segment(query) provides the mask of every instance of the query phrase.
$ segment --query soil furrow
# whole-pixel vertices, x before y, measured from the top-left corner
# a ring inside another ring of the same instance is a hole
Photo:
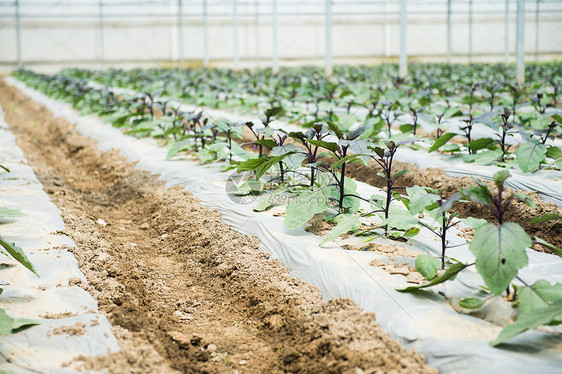
[[[83,358],[80,364],[84,369],[95,370],[109,368],[110,373],[221,372],[257,373],[272,372],[342,373],[347,372],[396,372],[419,373],[436,371],[425,366],[423,357],[415,352],[407,352],[380,329],[373,314],[365,313],[349,299],[323,301],[317,289],[288,275],[288,270],[257,249],[259,243],[256,238],[238,234],[220,221],[220,214],[202,207],[190,193],[177,188],[168,189],[151,174],[137,170],[115,152],[97,151],[94,141],[80,137],[66,121],[53,118],[50,112],[5,83],[0,82],[0,101],[7,120],[27,158],[55,204],[61,208],[66,227],[65,232],[78,246],[72,249],[90,284],[82,286],[98,300],[100,310],[107,314],[123,350],[107,357]]]

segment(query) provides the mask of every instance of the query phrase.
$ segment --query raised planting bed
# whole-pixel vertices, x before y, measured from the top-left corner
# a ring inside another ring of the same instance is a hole
[[[129,160],[139,161],[138,167],[158,174],[171,185],[182,184],[208,207],[219,209],[224,221],[240,232],[257,236],[263,249],[281,260],[296,276],[317,286],[325,297],[349,296],[366,310],[375,312],[379,323],[392,337],[426,355],[428,363],[444,371],[485,372],[507,367],[515,371],[533,367],[545,372],[555,372],[560,364],[559,331],[556,327],[543,327],[520,334],[539,325],[557,323],[560,313],[558,293],[562,263],[558,256],[528,249],[534,241],[556,254],[559,249],[527,234],[517,224],[503,221],[505,211],[512,201],[509,192],[500,195],[509,173],[494,173],[494,182],[487,184],[480,182],[459,190],[459,194],[446,199],[437,191],[412,188],[406,192],[391,189],[403,174],[389,166],[393,156],[400,154],[401,141],[372,143],[360,138],[362,131],[345,131],[332,124],[317,127],[308,134],[292,134],[292,148],[282,143],[285,134],[269,125],[277,110],[265,111],[265,120],[250,126],[257,136],[256,149],[263,157],[237,149],[229,139],[239,126],[226,119],[184,118],[181,129],[189,132],[181,147],[148,111],[133,111],[121,125],[132,135],[151,135],[161,140],[124,136],[119,129],[105,125],[94,117],[82,117],[66,104],[55,102],[34,91],[14,83],[36,100],[77,125],[78,131],[97,140],[102,149],[118,148]],[[387,191],[345,179],[345,165],[357,163],[363,158],[382,163]],[[490,212],[496,220],[488,223],[475,219],[460,221],[447,213],[451,205],[459,203],[460,198],[491,207]],[[332,163],[321,160],[301,165],[309,145],[331,151]],[[184,150],[197,151],[198,159],[214,164],[208,168],[177,154]],[[303,229],[311,222],[313,231],[331,230],[322,239]],[[239,183],[240,175],[234,169],[256,176]],[[512,196],[530,205],[536,204],[525,195]],[[448,280],[425,291],[401,292],[433,285]],[[159,143],[169,137],[173,144],[166,150]],[[559,212],[536,220],[559,220]],[[294,176],[311,175],[312,169],[318,173],[313,180]],[[232,196],[257,196],[257,200]],[[330,241],[343,234],[335,246]],[[297,147],[299,140],[306,148]],[[447,237],[442,232],[447,225]],[[100,112],[104,119],[109,114]],[[151,120],[153,127],[145,126]]]
[[[167,188],[151,174],[137,169],[115,151],[99,152],[96,142],[77,134],[73,126],[15,89],[0,82],[0,102],[6,110],[7,121],[48,194],[60,209],[65,225],[64,231],[77,245],[72,251],[89,282],[79,284],[99,301],[99,309],[111,322],[120,347],[119,351],[94,357],[84,356],[53,369],[71,371],[77,366],[86,371],[161,373],[194,372],[331,372],[367,371],[418,373],[435,373],[436,369],[426,366],[423,355],[412,351],[408,352],[382,330],[371,313],[366,313],[349,299],[322,300],[318,289],[289,275],[289,270],[260,250],[257,238],[237,233],[221,222],[221,215],[200,205],[198,199],[182,188]]]
[[[7,373],[57,372],[64,373],[75,372],[80,364],[72,361],[79,357],[103,355],[117,351],[119,347],[106,316],[99,312],[96,300],[80,286],[85,286],[87,281],[72,253],[65,248],[76,248],[74,243],[68,236],[57,234],[65,229],[59,210],[52,202],[19,148],[0,111],[0,160],[4,167],[0,175],[0,239],[5,247],[9,245],[15,253],[4,247],[2,253],[8,252],[12,254],[2,258],[0,273],[1,306],[0,371]]]

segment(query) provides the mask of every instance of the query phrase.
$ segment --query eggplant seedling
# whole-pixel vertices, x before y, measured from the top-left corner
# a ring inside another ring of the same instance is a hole
[[[349,192],[346,188],[346,168],[347,164],[360,162],[361,158],[364,154],[360,152],[350,153],[353,150],[357,151],[361,146],[358,139],[367,129],[368,126],[363,126],[347,133],[342,132],[338,126],[331,122],[328,122],[328,127],[337,138],[338,142],[329,142],[324,140],[308,139],[308,142],[313,145],[324,148],[329,151],[336,160],[327,171],[333,176],[336,181],[339,192],[338,207],[340,212],[344,211],[344,204],[347,197],[359,197],[353,192]],[[364,151],[368,151],[365,147]]]
[[[304,153],[306,157],[307,162],[306,166],[310,168],[310,187],[314,186],[318,166],[322,164],[319,159],[325,154],[319,152],[320,146],[313,144],[308,140],[312,139],[314,141],[321,141],[328,135],[327,126],[320,123],[317,123],[305,133],[301,132],[293,132],[289,133],[289,136],[303,145],[305,149]]]
[[[444,199],[441,194],[432,193],[428,193],[425,188],[415,186],[407,189],[409,200],[408,208],[412,214],[417,214],[426,210],[437,224],[438,229],[421,220],[418,223],[428,229],[440,239],[441,247],[441,269],[445,269],[446,257],[446,249],[454,247],[448,244],[447,236],[448,231],[453,227],[459,224],[460,220],[455,218],[459,215],[449,213],[449,211],[457,201],[461,199],[462,195],[460,193],[456,193],[448,199]]]
[[[536,243],[544,245],[562,256],[562,251],[537,237],[533,239],[515,222],[505,222],[505,213],[516,197],[532,207],[535,203],[525,195],[513,193],[504,199],[505,180],[511,176],[508,170],[501,170],[494,175],[494,182],[497,189],[496,193],[482,181],[476,180],[477,186],[472,185],[459,191],[461,196],[489,208],[490,212],[496,219],[498,223],[487,223],[479,225],[474,234],[473,240],[469,244],[469,249],[476,257],[475,263],[466,264],[456,261],[438,276],[433,262],[426,255],[416,262],[416,268],[420,267],[420,271],[431,270],[432,275],[429,282],[418,286],[411,286],[398,291],[409,292],[425,288],[453,279],[461,271],[470,266],[475,265],[477,271],[481,276],[489,292],[497,296],[506,292],[508,296],[512,293],[510,287],[513,280],[517,279],[524,287],[513,286],[512,299],[519,308],[520,314],[516,322],[505,327],[491,345],[496,346],[527,330],[543,325],[562,323],[562,285],[558,284],[553,285],[541,279],[531,286],[518,276],[519,270],[529,264],[525,249]],[[473,298],[461,300],[465,308],[480,308],[485,301]]]
[[[278,107],[273,107],[265,111],[265,116],[262,120],[264,127],[259,129],[254,130],[254,122],[246,122],[245,124],[249,129],[257,140],[253,143],[248,144],[253,144],[258,147],[259,153],[258,158],[260,158],[264,155],[263,148],[264,144],[263,140],[273,137],[274,131],[269,125],[273,121],[273,117],[277,116],[282,112],[282,108]]]
[[[385,148],[379,147],[369,147],[375,153],[370,157],[382,168],[382,172],[376,174],[385,180],[386,186],[385,192],[386,196],[381,207],[384,214],[384,218],[386,223],[384,227],[385,235],[388,236],[388,232],[389,226],[388,221],[390,212],[391,202],[396,199],[394,195],[397,189],[403,189],[403,187],[399,187],[395,185],[396,181],[401,177],[408,172],[408,170],[404,170],[394,173],[393,166],[394,157],[400,145],[414,142],[418,139],[408,139],[397,143],[393,141],[384,141]]]

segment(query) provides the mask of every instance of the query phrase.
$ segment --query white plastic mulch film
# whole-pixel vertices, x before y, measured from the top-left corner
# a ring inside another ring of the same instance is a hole
[[[242,234],[254,235],[259,238],[261,249],[278,258],[291,270],[291,274],[318,287],[325,298],[344,296],[351,298],[367,311],[374,312],[378,322],[388,334],[407,348],[413,348],[425,355],[428,363],[445,373],[476,373],[521,372],[559,373],[562,366],[562,336],[537,330],[529,331],[513,339],[501,348],[492,348],[488,343],[496,338],[502,328],[492,322],[456,312],[446,300],[435,292],[433,297],[399,293],[394,289],[406,287],[406,279],[400,275],[391,275],[369,264],[376,259],[383,261],[412,262],[412,258],[388,257],[372,252],[348,251],[335,244],[319,246],[320,238],[302,229],[288,231],[283,224],[283,219],[267,212],[257,213],[252,210],[255,203],[243,204],[230,198],[225,187],[229,174],[220,172],[218,167],[207,167],[185,160],[164,161],[167,151],[152,139],[138,139],[124,135],[117,129],[103,123],[94,116],[82,117],[67,104],[57,102],[9,77],[7,81],[50,109],[56,115],[75,123],[80,134],[96,139],[101,150],[118,149],[127,159],[138,162],[138,168],[158,174],[170,185],[182,185],[200,199],[202,205],[220,211],[223,221]],[[521,277],[531,282],[541,278],[553,282],[562,282],[562,261],[555,256],[528,250],[529,266],[520,272]],[[445,292],[448,297],[461,299],[479,293],[475,272],[463,271],[454,281],[433,288]],[[423,230],[417,238],[404,246],[412,250],[435,254],[440,252],[439,244],[429,233]],[[488,319],[499,320],[511,310],[502,310],[506,304],[499,301],[489,303]],[[470,261],[473,257],[466,245],[448,250],[449,255],[462,261]],[[359,188],[374,191],[373,187],[359,183]],[[452,238],[459,243],[464,241],[460,238]]]
[[[15,318],[27,318],[35,320],[40,324],[14,334],[0,337],[0,373],[74,373],[78,362],[72,362],[78,355],[89,356],[106,355],[119,349],[118,343],[105,316],[98,312],[96,301],[85,291],[75,284],[87,281],[79,269],[73,254],[63,248],[76,246],[69,237],[54,234],[65,228],[57,207],[53,204],[17,146],[14,135],[10,132],[0,109],[0,162],[11,170],[0,174],[0,206],[21,211],[26,215],[0,224],[0,233],[4,238],[22,248],[39,273],[39,278],[14,260],[1,255],[0,263],[10,265],[0,270],[0,281],[4,290],[0,298],[0,308],[5,310],[8,315]],[[73,330],[73,334],[66,333]]]
[[[502,168],[494,166],[484,166],[462,162],[462,157],[458,155],[449,155],[437,153],[429,153],[423,150],[418,150],[402,147],[396,155],[395,160],[416,165],[421,169],[442,167],[446,175],[456,177],[470,176],[482,179],[493,180],[493,175]],[[560,182],[562,178],[562,172],[554,170],[540,170],[534,173],[526,174],[516,169],[510,170],[512,176],[505,183],[507,187],[515,190],[536,191],[543,201],[552,202],[562,209],[562,198]],[[204,112],[208,117],[216,119],[226,117],[233,121],[247,122],[255,120],[255,117],[231,113],[224,110],[205,108]],[[476,123],[474,129],[474,138],[483,137],[493,137],[493,130],[484,125]],[[179,107],[185,111],[198,111],[203,108],[193,105],[185,104],[166,98],[159,98],[175,107]],[[301,131],[301,127],[276,120],[273,124],[287,131]],[[116,93],[123,93],[136,96],[139,92],[118,87],[110,87]],[[449,131],[460,133],[458,120],[454,120]],[[421,124],[428,131],[432,131],[432,127],[422,120]],[[358,107],[355,114],[365,116],[365,110]],[[99,88],[104,86],[90,80],[89,85]],[[397,119],[402,122],[409,115],[404,115]],[[555,140],[558,147],[562,146],[561,141]],[[510,138],[511,142],[517,143],[517,136],[515,140]],[[412,123],[407,120],[403,123]]]

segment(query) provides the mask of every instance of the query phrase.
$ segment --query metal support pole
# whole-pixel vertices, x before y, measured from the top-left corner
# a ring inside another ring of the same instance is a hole
[[[447,3],[447,60],[448,64],[452,64],[452,33],[451,16],[452,12],[451,7],[451,1],[453,0],[448,0]]]
[[[260,65],[260,61],[261,59],[260,52],[260,32],[259,28],[260,24],[259,17],[259,0],[256,0],[255,5],[255,24],[256,50],[256,64],[259,69]]]
[[[22,60],[21,41],[20,15],[19,0],[15,0],[15,10],[16,32],[16,36],[17,58],[17,63],[18,69],[21,69],[23,66]]]
[[[233,33],[234,61],[234,67],[238,69],[239,61],[239,56],[238,23],[238,13],[237,0],[233,0]]]
[[[209,53],[208,46],[209,42],[208,37],[208,17],[207,0],[203,0],[203,27],[204,49],[204,56],[203,63],[204,67],[208,67],[209,65]]]
[[[505,45],[504,60],[504,64],[508,66],[509,60],[509,0],[505,0]]]
[[[389,4],[387,0],[385,0],[384,5],[384,26],[383,31],[384,35],[383,39],[384,47],[384,54],[386,57],[390,56],[390,47],[391,43],[390,34],[390,25],[388,17],[389,8]]]
[[[104,27],[103,8],[103,4],[102,0],[99,0],[98,5],[99,3],[99,51],[100,63],[103,67],[104,61]]]
[[[399,64],[399,78],[405,79],[407,75],[408,65],[407,67],[406,34],[406,0],[401,0],[400,5],[400,41]]]
[[[178,0],[178,30],[179,58],[180,68],[184,68],[184,50],[183,29],[183,15],[182,0]]]
[[[469,63],[472,64],[473,62],[473,0],[469,0],[469,15],[468,19],[469,27],[469,40],[468,42],[469,46]]]
[[[538,62],[539,48],[539,18],[540,10],[539,8],[540,0],[536,0],[535,24],[535,62]]]
[[[525,0],[517,0],[517,7],[516,30],[516,80],[518,84],[523,84],[525,80],[525,69],[524,56],[525,52],[524,47],[524,37],[525,15]]]
[[[278,22],[277,1],[273,0],[273,10],[272,8],[273,14],[273,74],[277,74],[279,67],[278,44]]]
[[[326,0],[326,18],[325,22],[326,30],[325,64],[325,72],[327,77],[331,79],[332,71],[332,48],[331,41],[332,37],[331,33],[332,29],[332,5],[331,0]]]

